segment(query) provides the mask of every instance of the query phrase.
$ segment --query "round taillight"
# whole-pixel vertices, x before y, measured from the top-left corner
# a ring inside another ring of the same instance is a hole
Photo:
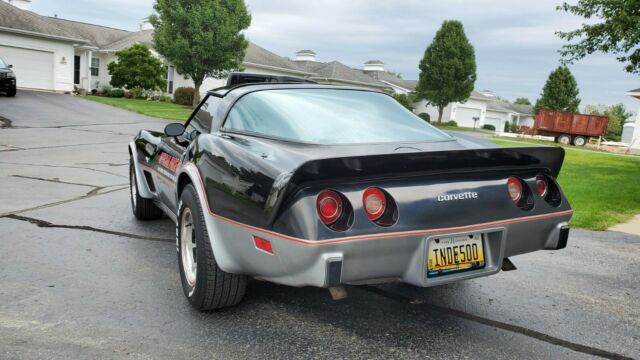
[[[317,209],[318,215],[320,219],[324,224],[329,225],[333,223],[339,219],[342,212],[343,206],[341,197],[335,191],[326,190],[317,195]]]
[[[540,196],[544,198],[547,195],[548,191],[548,183],[545,176],[539,175],[536,178],[536,188],[537,192]]]
[[[523,193],[523,189],[522,184],[518,179],[514,177],[510,177],[507,181],[507,187],[509,195],[514,203],[518,203],[522,197]]]
[[[363,206],[365,210],[366,215],[370,220],[374,221],[378,219],[383,215],[386,208],[386,198],[382,190],[375,188],[369,188],[364,191],[363,197]]]

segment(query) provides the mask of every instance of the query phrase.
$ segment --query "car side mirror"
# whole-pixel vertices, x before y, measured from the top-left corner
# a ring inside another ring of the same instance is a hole
[[[164,129],[164,130],[165,135],[172,137],[176,137],[181,135],[183,134],[185,130],[185,126],[183,124],[179,123],[171,123],[167,125],[166,125]]]

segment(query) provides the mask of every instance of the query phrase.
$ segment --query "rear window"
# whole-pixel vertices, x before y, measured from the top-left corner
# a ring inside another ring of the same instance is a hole
[[[224,128],[237,131],[246,132],[296,141],[320,144],[345,144],[434,141],[447,140],[450,136],[430,125],[406,109],[389,96],[374,92],[351,90],[327,89],[283,89],[259,91],[247,94],[238,100],[229,113]]]

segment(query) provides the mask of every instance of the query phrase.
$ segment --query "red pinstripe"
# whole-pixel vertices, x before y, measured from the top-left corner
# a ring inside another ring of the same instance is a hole
[[[455,227],[444,228],[424,230],[419,230],[389,233],[362,235],[315,241],[297,238],[242,223],[222,216],[214,213],[210,209],[204,186],[197,167],[191,163],[187,163],[184,167],[192,167],[196,172],[201,190],[205,194],[204,199],[206,207],[210,215],[216,219],[258,232],[301,244],[314,246],[341,243],[345,242],[378,239],[384,238],[405,236],[434,234],[449,233],[465,231],[508,224],[559,217],[572,214],[574,210],[567,210],[554,213],[529,216],[505,220],[495,221],[477,224]]]

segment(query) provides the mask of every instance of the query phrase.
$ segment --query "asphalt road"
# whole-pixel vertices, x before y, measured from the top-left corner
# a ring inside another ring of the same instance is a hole
[[[180,287],[171,220],[139,222],[131,215],[127,185],[127,144],[139,128],[161,129],[166,122],[65,95],[21,91],[15,99],[0,97],[0,117],[11,120],[11,127],[0,129],[0,350],[1,359],[44,358],[60,359],[75,358],[197,358],[220,359],[253,358],[441,358],[534,359],[640,358],[640,237],[611,232],[572,231],[567,250],[535,253],[512,258],[519,270],[445,286],[423,289],[400,284],[348,287],[349,298],[335,303],[324,289],[287,287],[252,280],[245,301],[237,308],[202,314],[189,307]]]

